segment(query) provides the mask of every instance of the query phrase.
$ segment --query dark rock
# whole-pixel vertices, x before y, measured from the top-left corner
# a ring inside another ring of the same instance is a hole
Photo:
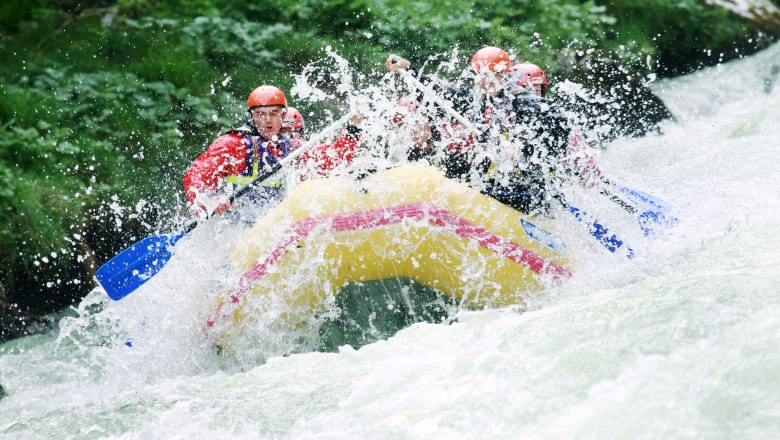
[[[0,283],[0,343],[23,336],[31,334],[30,329],[30,325],[38,321],[22,312],[19,308],[14,305],[9,303],[2,285]]]
[[[0,344],[17,338],[39,334],[44,334],[52,332],[57,327],[58,321],[57,315],[53,314],[40,316],[27,314],[20,311],[16,307],[4,308],[0,307]]]
[[[14,309],[0,307],[0,343],[25,335],[25,321],[24,316],[20,314]]]
[[[2,385],[0,383],[0,400],[2,400],[7,395]]]
[[[4,308],[0,307],[0,344],[13,339],[26,336],[49,333],[56,328],[57,322],[54,315],[35,316],[22,312],[13,306],[8,308]]]
[[[556,102],[566,110],[578,115],[578,121],[582,129],[592,133],[597,133],[600,141],[609,141],[621,136],[638,137],[659,131],[659,123],[668,119],[673,119],[673,115],[662,101],[646,85],[646,77],[621,65],[615,60],[596,51],[583,51],[567,50],[560,53],[558,63],[567,81],[555,85],[552,90],[557,94]]]

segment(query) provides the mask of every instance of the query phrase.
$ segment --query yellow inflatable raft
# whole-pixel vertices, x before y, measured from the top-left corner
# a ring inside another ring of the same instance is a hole
[[[446,178],[436,170],[424,164],[412,164],[377,173],[357,181],[346,176],[303,182],[284,200],[256,222],[244,237],[232,258],[230,279],[238,281],[223,288],[206,326],[207,334],[223,339],[228,334],[239,334],[269,310],[284,310],[277,317],[294,321],[294,314],[314,315],[322,312],[343,286],[351,283],[405,277],[459,300],[461,305],[470,308],[494,307],[522,303],[528,294],[570,277],[563,244],[534,220],[461,183]]]

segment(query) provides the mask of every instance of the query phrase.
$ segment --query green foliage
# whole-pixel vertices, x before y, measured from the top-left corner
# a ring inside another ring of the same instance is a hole
[[[15,26],[21,21],[27,20],[30,18],[33,7],[33,3],[28,0],[7,0],[0,3],[0,31],[4,31],[6,32],[13,31]]]
[[[564,48],[583,50],[598,48],[614,54],[624,63],[646,70],[655,70],[655,64],[648,67],[648,56],[660,63],[662,71],[673,73],[685,72],[700,67],[707,49],[733,56],[735,46],[745,52],[756,33],[732,18],[723,10],[704,5],[699,0],[655,0],[643,2],[624,0],[606,2],[594,0],[481,0],[476,1],[454,0],[365,0],[348,2],[344,0],[272,0],[269,9],[280,12],[298,35],[304,34],[348,53],[370,54],[364,61],[376,67],[390,50],[418,63],[435,54],[448,54],[458,45],[465,54],[488,44],[501,46],[517,54],[518,58],[532,60],[556,74],[556,55]]]
[[[610,2],[609,10],[617,19],[616,25],[610,29],[611,38],[621,45],[630,44],[629,48],[641,57],[652,54],[657,61],[660,74],[680,74],[699,68],[703,64],[709,64],[738,56],[737,48],[743,53],[755,50],[756,32],[743,23],[735,20],[723,9],[705,5],[704,2],[693,0],[657,0],[646,2],[637,2],[629,0],[617,0]],[[617,49],[613,43],[609,48]]]
[[[143,222],[153,229],[155,219],[163,213],[170,219],[176,208],[181,176],[191,160],[204,146],[194,139],[203,138],[236,120],[234,114],[229,112],[213,122],[212,117],[221,107],[234,109],[238,103],[228,94],[220,91],[207,99],[192,96],[168,82],[148,82],[131,73],[117,72],[73,73],[69,67],[31,72],[20,84],[4,84],[0,116],[7,122],[0,127],[0,167],[3,189],[0,193],[0,222],[14,227],[0,229],[0,257],[5,261],[14,261],[18,269],[2,273],[4,284],[15,288],[19,277],[34,281],[42,279],[63,279],[65,289],[83,281],[69,269],[78,268],[78,260],[85,257],[77,242],[92,232],[92,219],[105,223],[100,229],[122,245],[144,233]],[[117,245],[102,245],[99,240],[93,247],[96,251],[115,252]],[[52,261],[42,265],[42,255]],[[58,257],[49,257],[53,251]]]

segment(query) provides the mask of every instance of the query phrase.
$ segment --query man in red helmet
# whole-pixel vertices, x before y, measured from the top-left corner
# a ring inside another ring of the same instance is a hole
[[[360,114],[355,114],[347,123],[345,129],[333,143],[316,145],[308,151],[303,153],[297,162],[302,179],[317,177],[325,177],[338,166],[344,164],[350,164],[356,155],[356,151],[360,144],[361,130],[360,125],[364,117]],[[292,140],[294,150],[306,144],[305,126],[303,114],[293,107],[288,107],[283,122],[281,131]]]
[[[517,92],[529,92],[541,97],[546,97],[548,86],[547,78],[543,70],[537,65],[527,62],[512,65],[510,68],[510,76],[509,80],[511,85],[514,86]]]
[[[426,76],[420,76],[419,80],[430,87],[440,96],[450,102],[456,111],[472,122],[480,133],[476,140],[483,145],[499,145],[499,152],[503,147],[505,156],[513,158],[511,162],[503,163],[485,154],[474,154],[463,156],[471,159],[466,178],[489,195],[509,205],[526,212],[545,211],[549,202],[549,188],[560,157],[568,144],[569,132],[568,121],[544,98],[516,92],[508,80],[511,64],[510,56],[500,48],[488,46],[476,51],[469,66],[474,74],[474,88],[458,89],[441,85]],[[385,65],[390,72],[411,68],[410,62],[396,55],[390,55]],[[419,93],[416,99],[421,103],[425,98]]]
[[[271,85],[264,85],[254,89],[249,96],[247,102],[247,110],[251,119],[246,124],[228,131],[214,141],[193,163],[185,175],[183,180],[187,200],[193,213],[200,217],[215,214],[222,214],[230,208],[229,193],[238,186],[251,182],[257,175],[269,169],[293,149],[289,138],[280,133],[284,113],[287,106],[286,95],[278,88]],[[254,189],[245,199],[268,199],[277,196],[278,183],[270,183]]]
[[[582,186],[594,186],[597,182],[601,172],[594,159],[593,152],[593,145],[587,142],[579,130],[572,128],[570,134],[569,144],[565,150],[563,168],[570,175],[578,177]],[[539,66],[528,62],[513,65],[510,69],[510,81],[517,93],[526,93],[545,98],[547,93],[548,81],[544,72]]]
[[[273,166],[301,144],[293,142],[282,130],[288,103],[285,94],[275,86],[265,85],[252,90],[247,102],[247,109],[251,118],[246,124],[228,131],[218,138],[192,163],[183,180],[187,200],[194,215],[201,217],[223,213],[230,208],[229,195],[239,186],[248,184]],[[335,167],[338,160],[355,153],[358,142],[353,136],[342,135],[336,142],[314,148],[299,158],[299,162],[314,160],[314,167]],[[241,198],[244,206],[262,206],[273,200],[281,197],[281,179],[269,180],[257,186]],[[302,130],[303,118],[298,112]]]
[[[281,131],[283,133],[292,140],[295,148],[302,146],[305,142],[304,138],[305,134],[305,127],[303,115],[300,111],[293,107],[288,107],[283,119]]]

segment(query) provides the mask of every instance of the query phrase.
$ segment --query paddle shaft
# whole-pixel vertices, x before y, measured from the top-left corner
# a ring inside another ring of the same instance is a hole
[[[627,212],[633,215],[638,215],[639,211],[637,207],[633,204],[627,201],[623,198],[609,191],[606,187],[602,186],[599,192],[602,195],[606,196],[609,200],[613,202],[619,206]]]
[[[96,272],[96,278],[109,296],[114,300],[118,300],[130,294],[158,273],[165,266],[172,256],[171,249],[184,236],[198,226],[199,220],[194,220],[187,223],[182,229],[175,233],[148,237],[130,246],[102,265]],[[326,128],[300,148],[292,152],[250,183],[241,188],[230,197],[230,203],[244,194],[253,186],[263,182],[313,146],[332,130],[349,120],[355,113],[351,112],[346,115]]]
[[[405,69],[399,69],[400,74],[408,81],[412,83],[415,87],[424,92],[441,108],[444,110],[457,121],[471,131],[478,137],[482,134],[478,130],[475,126],[458,112],[456,111],[442,99],[438,95],[435,91],[421,82]],[[479,144],[475,137],[474,141]]]

